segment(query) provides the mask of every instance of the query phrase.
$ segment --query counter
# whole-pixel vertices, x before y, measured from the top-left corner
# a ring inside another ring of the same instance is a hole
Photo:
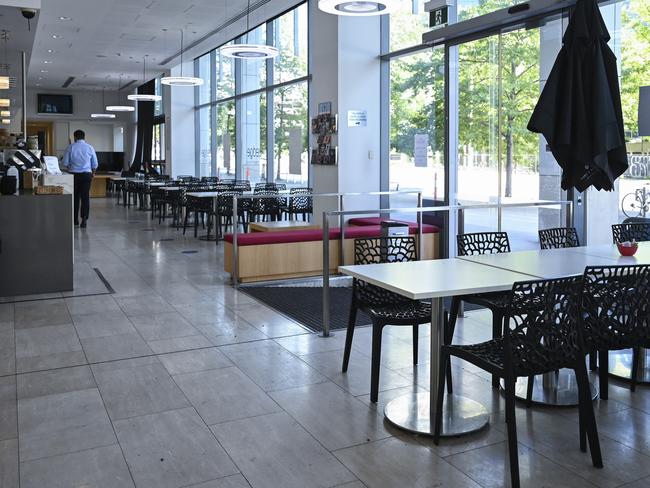
[[[24,192],[18,195],[10,196],[0,195],[0,296],[10,296],[60,292],[73,290],[73,200],[71,194],[55,195],[35,195],[30,192]]]

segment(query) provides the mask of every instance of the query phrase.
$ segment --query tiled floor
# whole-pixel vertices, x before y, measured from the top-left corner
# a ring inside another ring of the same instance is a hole
[[[407,435],[384,423],[382,405],[401,394],[428,389],[428,329],[421,327],[420,366],[411,366],[410,330],[391,328],[385,330],[379,404],[369,403],[370,330],[358,329],[348,374],[340,373],[344,332],[324,340],[230,287],[222,270],[222,247],[183,236],[177,230],[149,222],[147,213],[116,207],[111,200],[95,200],[88,230],[75,230],[78,279],[92,293],[102,293],[89,269],[98,268],[116,292],[81,298],[57,293],[48,299],[0,305],[0,487],[46,488],[73,487],[231,488],[238,487],[494,487],[509,486],[502,397],[491,389],[488,376],[469,366],[455,365],[455,388],[485,405],[492,412],[490,427],[474,436],[445,440],[437,447],[427,438]],[[576,409],[517,408],[522,486],[528,487],[607,487],[650,488],[650,387],[641,387],[634,395],[616,381],[610,387],[610,400],[596,402],[605,469],[593,469],[588,455],[579,452]],[[473,311],[459,325],[456,340],[478,341],[489,333],[488,316]]]

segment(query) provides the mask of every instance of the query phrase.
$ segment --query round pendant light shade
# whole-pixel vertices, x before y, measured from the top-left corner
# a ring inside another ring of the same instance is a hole
[[[162,96],[158,95],[150,94],[131,94],[127,96],[127,99],[134,101],[143,102],[154,102],[162,100]]]
[[[10,80],[9,76],[0,76],[0,89],[9,89],[10,87]]]
[[[2,124],[7,125],[11,123],[11,120],[9,119],[3,119],[1,120]]]
[[[274,58],[279,55],[279,51],[276,47],[262,44],[230,44],[220,48],[220,54],[228,57],[248,60],[249,59],[267,59]]]
[[[319,9],[330,14],[352,16],[371,16],[388,14],[393,12],[399,7],[400,0],[318,0]]]
[[[0,98],[0,107],[9,107],[10,105],[10,99],[2,98]]]
[[[183,87],[193,87],[200,86],[204,84],[204,80],[200,78],[195,77],[183,76],[183,55],[184,49],[183,45],[184,37],[184,33],[182,29],[180,31],[181,36],[180,55],[180,76],[169,76],[161,78],[161,84],[170,86]]]
[[[101,113],[92,113],[91,116],[91,118],[96,119],[112,119],[116,117],[116,115],[115,114]]]
[[[187,87],[188,86],[199,86],[204,84],[204,80],[200,78],[184,76],[170,76],[161,78],[162,85]]]
[[[135,110],[135,107],[131,106],[117,105],[112,105],[110,106],[106,106],[106,110],[110,112],[131,112]]]

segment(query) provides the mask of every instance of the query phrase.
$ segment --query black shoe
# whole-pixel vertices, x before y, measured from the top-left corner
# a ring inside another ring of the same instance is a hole
[[[86,219],[82,220],[81,225],[80,223],[80,228],[86,228],[87,226]]]

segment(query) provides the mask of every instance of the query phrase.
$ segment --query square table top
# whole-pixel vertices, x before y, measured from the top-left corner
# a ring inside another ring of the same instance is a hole
[[[504,291],[512,288],[513,283],[520,281],[529,281],[535,278],[528,275],[476,263],[456,258],[432,260],[345,266],[339,267],[340,272],[407,297],[413,299],[427,299],[487,292]]]

